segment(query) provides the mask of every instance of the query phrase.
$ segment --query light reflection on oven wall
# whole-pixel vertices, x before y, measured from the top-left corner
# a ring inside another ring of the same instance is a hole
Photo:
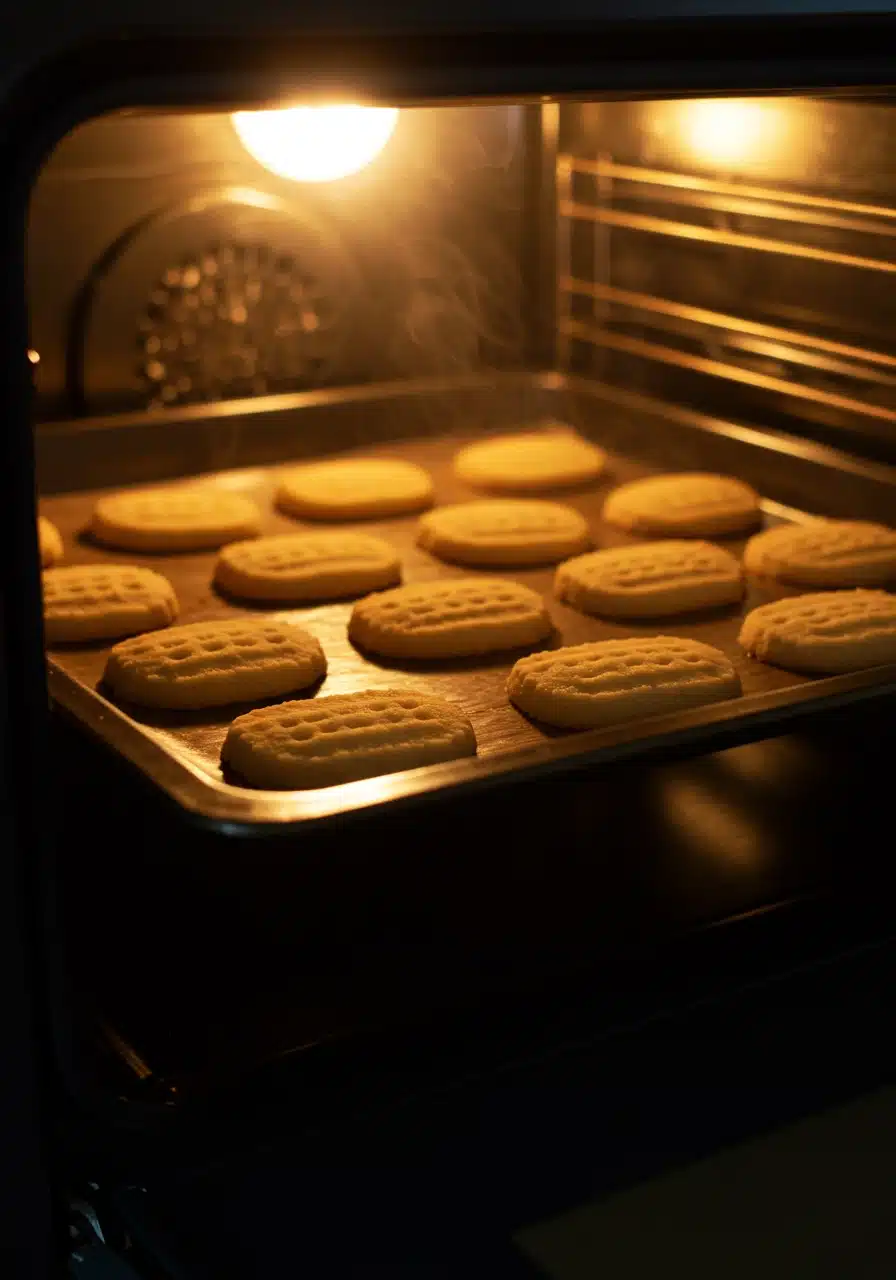
[[[521,280],[523,164],[520,108],[486,108],[416,109],[387,114],[388,128],[369,140],[368,154],[336,158],[333,146],[313,140],[278,164],[256,135],[253,157],[227,115],[107,118],[87,124],[60,143],[34,190],[29,230],[29,284],[34,348],[42,353],[37,381],[42,419],[141,408],[166,408],[236,397],[496,367],[519,367],[524,339]],[[331,173],[313,176],[326,160]],[[298,178],[282,176],[292,166]]]

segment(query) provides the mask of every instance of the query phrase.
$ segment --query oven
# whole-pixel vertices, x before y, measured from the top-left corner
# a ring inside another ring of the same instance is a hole
[[[21,1275],[115,1264],[140,1276],[261,1276],[286,1257],[316,1274],[554,1275],[514,1240],[522,1227],[888,1078],[891,955],[889,767],[893,749],[892,534],[896,519],[896,366],[890,285],[896,268],[889,15],[627,8],[626,13],[455,11],[411,20],[388,7],[328,14],[325,27],[262,3],[254,15],[99,12],[76,19],[30,11],[4,80],[3,589],[5,932],[24,1062],[7,1092],[20,1119],[36,1114],[53,1211],[71,1233],[41,1265],[34,1231],[19,1214]],[[683,556],[708,537],[734,567],[736,587],[703,609],[603,609],[562,588],[558,562],[674,538],[675,476],[729,477],[756,502],[734,526],[679,526]],[[355,730],[395,745],[386,721],[449,713],[465,723],[465,749],[325,775],[329,785],[247,777],[233,751],[234,720],[263,712],[321,744],[326,700],[367,697]],[[618,643],[619,662],[717,662],[737,685],[720,698],[665,697],[634,712],[558,722],[513,691],[518,664],[541,652],[533,679],[589,646]],[[113,647],[196,658],[207,673],[219,623],[257,637],[303,633],[326,654],[326,675],[212,701],[131,696],[115,685]],[[372,586],[239,592],[221,581],[228,546],[339,536],[383,543],[397,565]],[[359,637],[359,611],[432,584],[479,625],[521,590],[545,620],[535,639],[398,650]],[[753,609],[821,609],[853,588],[873,591],[882,645],[825,666],[773,660],[743,638]],[[444,550],[427,530],[441,511],[486,505],[552,503],[580,537],[558,552],[496,551]],[[871,570],[790,581],[749,570],[752,538],[817,530],[820,520],[874,525],[881,542]],[[247,526],[199,540],[111,530],[101,513],[183,492],[254,513]],[[366,508],[299,508],[287,491],[321,463],[385,465]],[[136,590],[149,570],[169,604],[98,632],[85,591]],[[612,517],[611,494],[670,476],[653,531]],[[388,508],[392,465],[424,479],[424,496]],[[62,620],[53,602],[69,570],[93,574]],[[568,449],[589,460],[580,474],[550,476]],[[526,472],[524,433],[548,442]],[[498,479],[463,461],[499,457]]]

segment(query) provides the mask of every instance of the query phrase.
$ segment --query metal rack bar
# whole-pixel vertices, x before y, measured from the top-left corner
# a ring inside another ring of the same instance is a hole
[[[561,277],[560,287],[569,292],[653,313],[665,315],[691,323],[733,331],[771,341],[778,341],[844,358],[857,360],[867,365],[879,365],[896,370],[896,357],[877,351],[832,341],[799,331],[770,325],[735,316],[594,282],[581,281],[571,276]]]
[[[593,328],[578,321],[571,320],[563,323],[568,337],[670,365],[693,372],[725,379],[795,399],[810,401],[831,408],[856,414],[892,425],[896,422],[896,411],[833,393],[826,392],[787,380],[747,370],[703,357],[694,356],[669,348],[615,332]]]
[[[802,259],[857,269],[878,271],[887,274],[896,274],[896,263],[883,260],[836,252],[785,241],[774,241],[755,236],[701,227],[648,215],[634,214],[600,208],[595,208],[572,201],[562,201],[559,206],[559,215],[587,220],[643,232]]]

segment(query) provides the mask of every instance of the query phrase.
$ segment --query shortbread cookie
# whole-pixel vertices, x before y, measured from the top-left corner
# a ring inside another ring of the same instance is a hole
[[[103,679],[116,696],[144,706],[177,709],[196,709],[280,696],[306,688],[326,674],[326,659],[318,641],[304,630],[286,623],[250,618],[191,623],[126,640],[111,649]]]
[[[887,663],[896,663],[896,597],[881,590],[855,589],[806,594],[761,605],[746,615],[738,640],[746,652],[762,661],[790,670],[812,674],[832,674],[850,672]]]
[[[280,473],[276,499],[277,505],[288,514],[313,520],[352,520],[392,516],[419,511],[429,506],[433,499],[432,477],[422,468],[405,460],[377,458],[346,458],[322,461],[286,470]]]
[[[733,477],[706,473],[677,473],[641,479],[622,485],[610,494],[603,507],[603,518],[617,527],[636,534],[662,536],[707,536],[733,534],[754,528],[760,517],[759,497],[751,487]]]
[[[476,753],[476,740],[470,721],[457,707],[438,697],[405,690],[375,690],[292,702],[252,711],[236,719],[229,728],[221,757],[242,779],[256,787],[278,789],[303,789],[325,787],[470,756]]]
[[[57,528],[46,517],[38,516],[38,534],[41,565],[45,568],[58,564],[63,559],[64,549],[62,539]]]
[[[386,541],[365,534],[335,531],[291,534],[232,543],[220,551],[214,574],[216,584],[233,596],[244,599],[301,603],[357,596],[398,583],[401,577],[400,562],[396,552]]]
[[[720,650],[696,640],[662,636],[654,636],[587,643],[531,655],[517,661],[506,684],[509,698],[522,712],[550,725],[575,728],[596,727],[691,708],[740,696],[742,684],[731,662]]]
[[[133,551],[170,552],[211,549],[237,539],[255,536],[260,531],[260,514],[256,505],[246,497],[210,485],[194,486],[141,491],[124,492],[100,498],[96,503],[89,530],[95,540],[109,547]]]
[[[434,509],[421,518],[417,540],[419,545],[445,561],[468,565],[501,566],[549,564],[588,548],[591,544],[587,522],[579,512],[569,506],[540,500],[495,499],[455,504]]]
[[[888,582],[896,582],[896,530],[872,522],[818,519],[806,524],[787,524],[763,531],[749,540],[744,551],[744,565],[749,573],[791,585],[839,588],[882,585]]]
[[[487,439],[464,447],[455,455],[454,466],[457,476],[472,485],[498,492],[525,493],[582,485],[595,480],[604,470],[606,458],[604,451],[561,424],[545,424],[545,429]]]
[[[44,621],[46,639],[49,644],[115,639],[168,626],[178,615],[178,602],[170,582],[159,573],[137,566],[115,564],[59,567],[47,569],[43,575]]]
[[[522,584],[498,578],[465,578],[441,580],[406,586],[371,595],[355,604],[349,624],[349,638],[365,650],[391,658],[436,659],[477,655],[525,646],[544,639],[551,633],[552,624],[541,597]]]
[[[586,613],[611,617],[630,618],[667,616],[735,603],[743,597],[741,565],[724,549],[703,541],[668,540],[600,550],[571,559],[558,567],[555,577],[555,592],[558,598]]]

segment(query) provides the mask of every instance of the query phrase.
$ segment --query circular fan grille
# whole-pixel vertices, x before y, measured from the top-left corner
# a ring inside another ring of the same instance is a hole
[[[326,382],[335,358],[336,306],[324,294],[323,286],[291,255],[279,253],[264,244],[216,244],[167,268],[151,291],[145,310],[138,322],[138,375],[148,407],[167,407],[318,386]]]

